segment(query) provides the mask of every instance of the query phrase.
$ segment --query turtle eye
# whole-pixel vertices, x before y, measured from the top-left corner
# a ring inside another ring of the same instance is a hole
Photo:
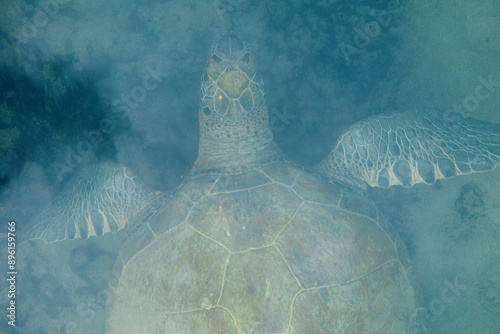
[[[224,60],[222,59],[218,56],[214,54],[214,55],[211,56],[211,61],[212,59],[215,63],[219,64],[223,62]]]
[[[251,55],[249,54],[251,53],[245,53],[239,60],[240,62],[244,62],[246,63],[250,62]]]
[[[226,96],[220,91],[218,91],[215,97],[214,105],[215,107],[216,112],[222,115],[224,115],[227,111],[228,106],[229,102]]]
[[[246,89],[244,93],[241,96],[239,100],[241,105],[243,109],[247,112],[251,111],[253,108],[253,104],[252,95],[249,89]]]

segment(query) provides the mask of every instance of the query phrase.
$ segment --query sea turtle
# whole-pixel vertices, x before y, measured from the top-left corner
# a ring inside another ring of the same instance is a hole
[[[263,83],[249,48],[233,33],[225,33],[209,52],[208,65],[201,78],[200,141],[198,158],[185,182],[170,196],[150,191],[127,167],[111,164],[102,164],[84,168],[60,195],[44,220],[29,230],[27,236],[49,242],[80,237],[87,238],[126,228],[132,233],[121,249],[116,265],[122,274],[114,289],[114,298],[107,312],[107,333],[415,333],[415,295],[409,277],[410,264],[404,245],[365,193],[367,187],[411,186],[457,175],[493,169],[500,162],[500,126],[470,118],[444,117],[429,113],[405,113],[372,117],[355,124],[346,130],[328,157],[311,173],[289,162],[274,142],[264,101]]]

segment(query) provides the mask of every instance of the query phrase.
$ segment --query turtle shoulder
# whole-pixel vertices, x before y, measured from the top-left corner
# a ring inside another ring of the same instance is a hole
[[[217,181],[219,177],[210,175],[201,175],[188,180],[184,183],[175,191],[170,196],[163,206],[157,209],[153,215],[147,217],[143,216],[143,220],[136,229],[128,231],[129,235],[124,242],[121,248],[117,262],[115,266],[119,273],[125,264],[136,254],[158,237],[174,229],[179,225],[183,223],[192,208],[194,203],[202,197],[206,196]]]
[[[189,199],[189,207],[182,211],[181,206],[172,204],[172,208],[183,212],[182,218],[176,218],[176,226],[158,235],[125,265],[108,318],[108,329],[111,333],[127,331],[170,332],[182,333],[203,332],[251,333],[260,332],[323,332],[330,328],[337,332],[355,329],[358,333],[371,329],[374,316],[382,317],[379,329],[383,332],[401,332],[408,329],[408,318],[413,309],[413,292],[391,239],[371,216],[355,206],[356,198],[371,203],[366,199],[345,194],[334,186],[295,167],[284,164],[276,164],[242,174],[218,176],[200,193],[196,192],[199,180],[180,188],[178,195]],[[165,207],[164,225],[170,224],[167,211]]]

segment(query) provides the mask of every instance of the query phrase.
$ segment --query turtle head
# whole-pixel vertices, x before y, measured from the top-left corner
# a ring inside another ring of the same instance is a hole
[[[264,106],[263,80],[257,70],[254,57],[250,52],[248,46],[232,33],[224,33],[217,44],[211,48],[206,69],[202,77],[200,121],[203,130],[216,136],[232,137],[233,133],[242,125],[253,125],[245,123],[263,123],[267,117],[267,112]],[[221,133],[220,126],[225,128]]]
[[[269,127],[269,115],[264,102],[263,81],[257,70],[255,60],[248,47],[233,32],[225,32],[210,50],[207,65],[201,79],[201,103],[199,115],[200,129],[200,145],[198,158],[195,164],[194,169],[232,169],[236,170],[244,165],[249,166],[265,159],[279,151],[274,143],[272,133]]]

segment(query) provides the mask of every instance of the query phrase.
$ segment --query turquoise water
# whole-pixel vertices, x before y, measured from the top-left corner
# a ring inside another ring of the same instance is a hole
[[[207,52],[223,30],[233,30],[250,45],[263,79],[266,103],[276,143],[293,162],[310,169],[331,151],[341,133],[356,122],[379,113],[412,110],[452,111],[500,124],[500,68],[498,64],[500,9],[496,1],[363,1],[349,4],[339,1],[233,1],[229,0],[191,1],[60,1],[5,3],[0,20],[0,206],[2,258],[6,259],[7,222],[15,219],[19,232],[38,222],[38,214],[49,206],[79,169],[94,162],[114,161],[132,168],[149,189],[169,193],[186,179],[198,153],[199,130],[198,121],[200,77],[206,64]],[[394,188],[369,193],[404,240],[413,264],[414,288],[423,326],[430,333],[497,333],[500,321],[499,170],[440,181],[436,186],[417,185],[410,189]],[[46,245],[42,241],[18,242],[17,327],[1,322],[0,329],[8,333],[104,333],[105,311],[111,299],[116,255],[128,233],[122,232],[84,241],[67,241]],[[5,280],[0,286],[3,297],[9,288]],[[2,297],[2,309],[6,310],[6,298]]]

